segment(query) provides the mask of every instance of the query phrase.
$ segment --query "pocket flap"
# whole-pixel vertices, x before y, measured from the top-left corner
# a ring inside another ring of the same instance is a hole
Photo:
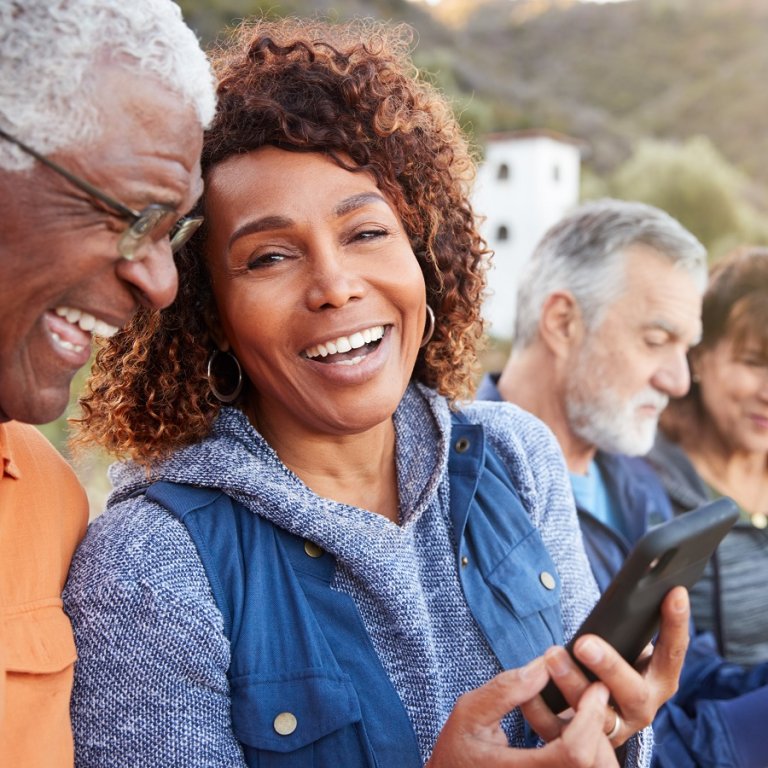
[[[360,720],[361,716],[358,698],[349,678],[331,677],[321,671],[310,669],[266,679],[253,675],[244,676],[230,681],[233,731],[238,739],[251,747],[279,752],[289,752],[303,747],[345,726]]]
[[[561,588],[559,576],[554,563],[548,553],[537,531],[533,531],[513,547],[487,576],[488,582],[510,605],[518,617],[523,618],[559,605]]]
[[[48,674],[58,672],[73,664],[76,659],[75,645],[70,622],[63,610],[60,600],[55,600],[42,605],[31,606],[3,616],[4,654],[5,669],[11,672],[37,674]]]

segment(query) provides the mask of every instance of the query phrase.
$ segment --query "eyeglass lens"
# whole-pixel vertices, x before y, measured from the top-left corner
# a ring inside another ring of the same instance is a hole
[[[171,249],[174,254],[183,246],[202,223],[202,218],[184,218],[177,221],[178,214],[172,208],[159,204],[152,204],[140,212],[135,221],[127,228],[118,241],[118,250],[123,259],[135,261],[141,260],[144,256],[141,249],[151,239],[157,240],[166,236],[170,237]]]
[[[203,224],[203,217],[195,217],[193,218],[183,218],[177,224],[175,229],[172,233],[171,240],[171,249],[174,254],[189,240],[197,229]]]

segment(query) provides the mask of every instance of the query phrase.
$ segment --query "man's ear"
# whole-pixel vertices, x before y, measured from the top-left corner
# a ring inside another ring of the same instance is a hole
[[[573,295],[567,291],[560,291],[549,295],[545,301],[541,312],[539,324],[539,332],[545,344],[556,357],[564,357],[568,355],[575,345],[579,345],[583,337],[583,322],[580,309]]]

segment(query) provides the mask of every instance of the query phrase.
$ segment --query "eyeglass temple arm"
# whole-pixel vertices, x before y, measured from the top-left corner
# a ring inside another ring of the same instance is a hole
[[[127,217],[138,218],[140,214],[107,195],[83,179],[74,175],[61,166],[41,154],[23,142],[0,129],[0,136],[16,145],[25,152],[69,181],[73,185],[102,202],[122,215]]]

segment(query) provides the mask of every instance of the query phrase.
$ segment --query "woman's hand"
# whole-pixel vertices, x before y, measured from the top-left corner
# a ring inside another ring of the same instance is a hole
[[[604,731],[608,693],[607,688],[599,682],[582,686],[582,694],[574,707],[575,713],[568,723],[561,723],[557,735],[542,749],[513,749],[508,746],[507,738],[501,728],[500,721],[512,709],[534,699],[550,678],[544,660],[541,656],[522,668],[503,672],[483,686],[460,697],[439,736],[427,768],[509,768],[520,767],[584,768],[617,766],[614,751]]]
[[[612,707],[605,712],[604,731],[610,734],[613,747],[620,746],[632,735],[651,723],[659,707],[675,693],[689,641],[689,604],[687,590],[678,586],[669,593],[662,604],[660,630],[655,646],[648,646],[634,667],[623,660],[613,647],[594,635],[585,635],[574,644],[574,655],[610,689]],[[570,705],[574,707],[591,684],[562,647],[552,647],[545,653],[544,658],[549,673]],[[539,696],[522,708],[524,715],[536,732],[546,741],[558,738],[569,720],[554,715]]]

